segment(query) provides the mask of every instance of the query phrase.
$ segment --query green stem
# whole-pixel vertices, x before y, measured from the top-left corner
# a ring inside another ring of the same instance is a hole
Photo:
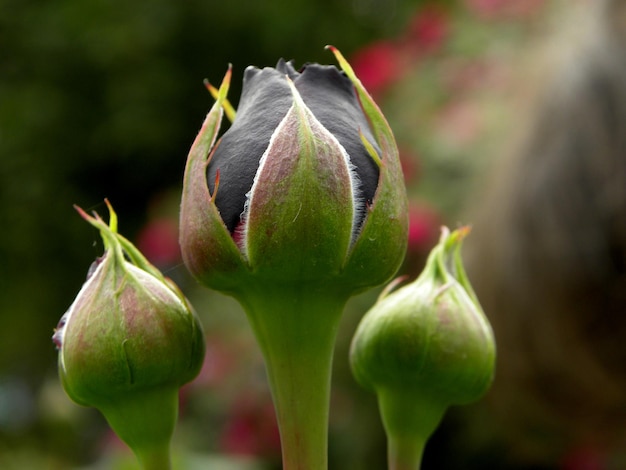
[[[141,466],[142,470],[171,470],[171,460],[169,443],[162,446],[153,448],[136,450],[135,454]]]
[[[409,438],[407,439],[400,436],[393,435],[388,437],[388,470],[419,470],[420,468],[423,452],[426,442],[422,439]]]
[[[377,390],[380,412],[388,442],[388,470],[420,470],[423,453],[426,443],[441,421],[446,408],[430,400],[405,390],[396,390],[383,389]]]
[[[334,346],[339,320],[347,298],[341,295],[335,295],[324,289],[307,286],[295,285],[290,289],[247,289],[245,298],[239,298],[246,311],[264,356],[280,430],[284,470],[323,470],[327,469],[328,423],[331,376]]]
[[[152,390],[145,390],[124,394],[106,406],[101,405],[99,408],[118,437],[132,449],[143,470],[171,470],[170,442],[178,416],[178,388],[169,386]]]

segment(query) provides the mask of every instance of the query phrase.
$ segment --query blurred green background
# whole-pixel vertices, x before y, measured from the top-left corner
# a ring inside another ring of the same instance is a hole
[[[199,288],[186,273],[177,252],[175,226],[186,153],[212,101],[202,82],[205,77],[218,84],[230,62],[235,70],[230,96],[235,105],[246,65],[273,66],[279,57],[305,62],[335,63],[325,44],[335,44],[349,59],[388,117],[399,141],[412,205],[410,248],[403,272],[416,275],[443,222],[457,224],[474,176],[489,160],[515,103],[511,96],[519,54],[541,31],[550,10],[543,1],[296,0],[269,1],[73,0],[0,0],[0,311],[3,327],[0,334],[0,469],[127,468],[128,453],[110,434],[98,413],[73,405],[62,392],[56,374],[56,352],[50,339],[56,323],[77,294],[91,261],[103,251],[97,233],[72,210],[73,204],[105,214],[104,197],[110,199],[120,218],[120,231],[139,245],[150,259],[181,285],[203,317],[208,340],[207,366],[196,382],[185,389],[176,444],[182,469],[209,462],[216,468],[277,468],[279,452],[263,367],[240,308],[232,300]],[[350,337],[359,318],[375,299],[376,291],[350,302],[338,344],[331,425],[331,468],[354,469],[384,468],[385,446],[373,396],[354,386],[346,360]],[[470,468],[473,458],[482,463],[472,440],[481,441],[480,433],[459,440],[454,433],[463,419],[452,414],[428,450],[425,468]]]

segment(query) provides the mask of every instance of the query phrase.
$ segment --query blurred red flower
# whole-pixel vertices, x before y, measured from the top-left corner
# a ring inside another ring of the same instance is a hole
[[[180,263],[181,257],[178,239],[178,227],[176,221],[166,218],[159,218],[151,221],[141,230],[137,237],[137,247],[146,257],[150,262],[161,268],[175,265]]]
[[[351,64],[355,72],[367,90],[375,97],[383,92],[393,83],[399,78],[403,70],[403,61],[398,46],[390,41],[377,41],[357,51],[351,59]]]
[[[230,411],[229,417],[220,439],[220,449],[229,454],[263,457],[267,459],[275,459],[279,458],[281,450],[279,430],[271,400],[263,400],[256,396],[245,394],[235,401]]]
[[[433,6],[428,6],[418,11],[414,16],[408,27],[404,41],[406,46],[410,48],[412,52],[422,55],[435,52],[442,46],[448,36],[449,28],[448,14],[441,8]]]
[[[607,462],[605,456],[595,448],[586,446],[573,449],[563,459],[559,467],[562,470],[602,470],[607,468]]]
[[[409,209],[409,224],[408,247],[409,254],[427,252],[431,249],[439,238],[442,221],[440,216],[434,209],[423,203],[411,203]]]
[[[420,175],[420,160],[418,155],[410,149],[405,147],[399,149],[400,158],[400,162],[402,167],[405,183],[409,184],[409,183],[417,181]]]

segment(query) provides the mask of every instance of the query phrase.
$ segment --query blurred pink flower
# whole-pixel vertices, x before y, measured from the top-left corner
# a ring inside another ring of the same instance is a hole
[[[440,137],[457,146],[470,145],[480,134],[483,123],[483,118],[481,115],[481,110],[473,103],[469,101],[459,101],[457,102],[451,102],[440,110],[435,122],[436,129]]]
[[[445,10],[431,5],[421,9],[415,14],[411,22],[409,23],[404,41],[405,45],[414,53],[421,55],[435,52],[441,47],[448,36],[449,28],[448,16]]]
[[[508,18],[517,19],[527,17],[536,13],[544,4],[546,0],[465,0],[466,5],[475,13],[484,19],[491,19]]]
[[[482,58],[469,60],[463,59],[450,59],[445,61],[442,66],[442,78],[445,87],[455,94],[495,89],[500,90],[510,82],[512,73],[511,65],[496,58]]]
[[[159,267],[164,267],[176,265],[180,262],[181,258],[180,250],[178,240],[178,231],[177,222],[168,218],[159,218],[151,221],[139,232],[137,239],[137,247],[146,257],[149,261]]]

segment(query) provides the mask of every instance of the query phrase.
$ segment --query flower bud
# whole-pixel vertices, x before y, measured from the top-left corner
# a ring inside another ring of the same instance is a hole
[[[391,131],[382,114],[341,54],[332,47],[343,72],[334,67],[309,64],[297,71],[291,62],[279,61],[276,68],[246,69],[242,94],[236,115],[226,99],[231,73],[229,69],[218,91],[210,87],[216,99],[189,153],[184,178],[180,220],[180,247],[186,267],[202,284],[234,296],[244,308],[264,356],[280,428],[284,469],[321,469],[327,466],[327,435],[331,369],[335,337],[343,308],[350,295],[387,281],[399,267],[405,254],[408,229],[407,202],[397,147]],[[216,144],[222,113],[235,114],[231,126]]]
[[[176,421],[178,388],[195,377],[199,371],[204,357],[204,339],[200,323],[185,298],[175,285],[150,264],[129,241],[117,233],[117,219],[109,204],[111,218],[109,227],[98,216],[92,217],[77,208],[83,218],[100,230],[105,246],[105,253],[92,264],[87,279],[70,308],[63,316],[52,338],[59,350],[59,374],[67,394],[78,404],[96,407],[103,413],[116,433],[139,455],[143,450],[169,442]]]
[[[444,228],[440,241],[431,252],[424,271],[414,282],[382,297],[363,318],[357,329],[351,345],[350,357],[353,373],[358,383],[377,392],[386,430],[391,440],[405,442],[408,436],[424,442],[436,428],[447,407],[469,403],[481,397],[491,384],[494,370],[495,344],[491,328],[466,277],[460,256],[461,240],[469,230],[461,229],[451,233]]]
[[[218,93],[218,98],[190,151],[186,170],[181,208],[181,247],[185,264],[202,283],[220,290],[235,291],[252,278],[273,281],[328,281],[344,284],[347,290],[356,291],[385,282],[396,271],[404,256],[407,232],[406,198],[396,145],[385,119],[339,52],[333,49],[344,72],[332,66],[309,64],[297,71],[291,62],[279,61],[276,68],[246,68],[240,104],[232,125],[215,145],[230,79],[230,69]]]

